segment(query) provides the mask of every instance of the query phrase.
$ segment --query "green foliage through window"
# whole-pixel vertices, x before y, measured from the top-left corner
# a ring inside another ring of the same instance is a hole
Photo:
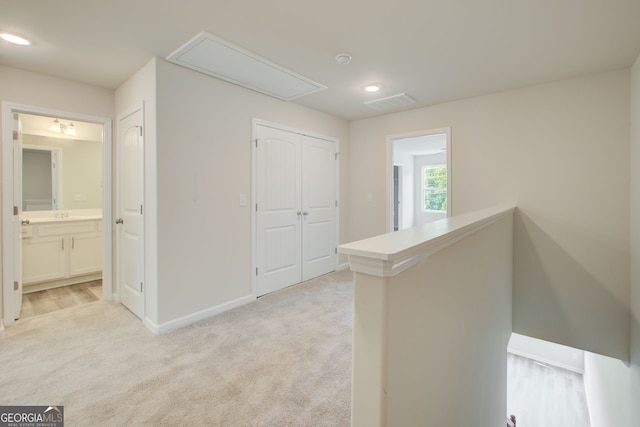
[[[447,171],[446,167],[425,167],[423,170],[423,176],[424,182],[423,187],[424,201],[423,210],[447,212]]]

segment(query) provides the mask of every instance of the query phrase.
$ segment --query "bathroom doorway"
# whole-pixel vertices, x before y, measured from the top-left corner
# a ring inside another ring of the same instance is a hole
[[[388,136],[388,176],[390,176],[388,202],[388,232],[396,231],[417,226],[451,216],[451,128],[440,128],[392,136]]]
[[[58,305],[63,308],[82,301],[111,298],[111,238],[102,238],[111,236],[111,119],[30,107],[5,105],[3,109],[3,249],[3,264],[14,268],[5,268],[3,272],[3,321],[8,326],[20,317],[24,293],[32,296],[31,300],[43,300],[37,294],[46,295],[56,289],[52,300],[31,308],[27,315],[42,314]]]

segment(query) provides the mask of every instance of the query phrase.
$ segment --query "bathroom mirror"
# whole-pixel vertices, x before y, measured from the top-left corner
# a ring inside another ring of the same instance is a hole
[[[49,126],[57,118],[20,114],[20,122],[22,130],[22,211],[90,209],[102,209],[102,125],[78,122],[72,122],[77,135],[71,135],[58,131],[50,131]],[[62,123],[71,122],[60,119]]]

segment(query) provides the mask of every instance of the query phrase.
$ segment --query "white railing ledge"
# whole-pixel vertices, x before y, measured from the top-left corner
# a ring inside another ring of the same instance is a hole
[[[465,214],[459,215],[407,229],[341,245],[338,248],[340,254],[344,254],[348,256],[352,271],[380,277],[392,277],[424,260],[433,254],[454,243],[465,236],[477,231],[514,212],[516,206],[502,206],[472,212]]]

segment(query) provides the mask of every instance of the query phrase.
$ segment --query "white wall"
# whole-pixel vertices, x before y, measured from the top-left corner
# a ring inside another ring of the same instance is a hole
[[[353,381],[352,426],[497,426],[506,424],[507,344],[511,334],[513,231],[513,215],[509,213],[483,228],[473,231],[447,245],[449,236],[428,233],[432,241],[422,241],[424,228],[406,230],[346,249],[357,254],[352,261],[354,271]],[[399,248],[424,260],[395,275],[375,262]],[[429,255],[407,246],[405,242],[413,242]]]
[[[619,360],[591,353],[585,351],[585,371],[584,375],[585,393],[590,415],[591,427],[635,427],[638,423],[633,421],[632,411],[638,406],[638,396],[631,395],[631,377],[629,367]]]
[[[424,212],[422,208],[423,198],[422,187],[423,183],[422,168],[425,166],[447,166],[447,157],[446,153],[439,153],[434,155],[414,156],[414,212],[414,225],[417,226],[430,222],[445,218],[447,217],[447,212]]]
[[[515,222],[514,331],[541,339],[628,359],[629,317],[628,313],[629,273],[629,70],[623,70],[535,86],[350,123],[351,210],[350,238],[356,240],[385,232],[387,211],[386,136],[429,128],[452,127],[452,210],[454,215],[510,201],[518,206]],[[362,198],[368,191],[374,196],[371,204]]]
[[[16,69],[0,65],[0,101],[37,107],[57,110],[86,115],[113,118],[114,94],[112,90],[87,85]],[[4,124],[0,123],[0,135]]]
[[[637,403],[640,398],[640,55],[634,65],[631,72],[631,154],[630,158],[631,168],[631,287],[631,305],[632,309],[631,326],[631,359],[632,393],[633,398],[636,403],[632,407],[634,420],[640,420],[640,407]]]
[[[340,243],[348,240],[348,129],[346,121],[291,103],[284,102],[157,59],[156,64],[157,102],[158,280],[158,322],[162,325],[180,322],[199,313],[210,311],[251,295],[251,203],[239,207],[239,195],[251,196],[251,120],[257,118],[320,134],[338,138],[340,154]]]

